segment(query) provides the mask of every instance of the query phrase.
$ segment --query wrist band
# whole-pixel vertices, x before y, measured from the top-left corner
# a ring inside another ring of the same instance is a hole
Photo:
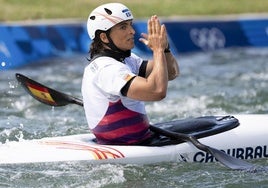
[[[168,53],[172,51],[170,51],[170,46],[168,42],[168,46],[165,48],[164,53]]]

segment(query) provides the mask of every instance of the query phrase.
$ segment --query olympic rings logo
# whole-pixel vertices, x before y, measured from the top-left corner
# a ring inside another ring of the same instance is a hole
[[[226,41],[225,37],[222,31],[221,31],[217,28],[210,28],[212,29],[206,28],[197,29],[199,28],[194,28],[190,30],[190,37],[194,44],[199,47],[204,51],[209,51],[217,49],[224,48]]]

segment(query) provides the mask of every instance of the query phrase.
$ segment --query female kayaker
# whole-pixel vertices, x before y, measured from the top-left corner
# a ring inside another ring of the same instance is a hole
[[[149,123],[145,109],[144,101],[158,101],[165,98],[167,90],[168,80],[173,80],[179,75],[179,65],[169,49],[166,30],[165,26],[160,24],[158,17],[154,15],[148,21],[148,34],[142,33],[140,41],[150,48],[153,54],[152,59],[148,61],[142,59],[130,51],[134,46],[134,39],[135,31],[133,27],[133,16],[130,10],[124,5],[120,3],[109,3],[100,6],[93,10],[88,17],[87,26],[88,33],[92,41],[90,48],[90,63],[85,69],[82,84],[82,93],[87,121],[90,129],[94,134],[98,143],[105,144],[134,145],[132,144],[146,145],[153,136],[149,129]]]

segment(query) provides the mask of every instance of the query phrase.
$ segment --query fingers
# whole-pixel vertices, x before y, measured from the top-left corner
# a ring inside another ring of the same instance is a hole
[[[153,34],[157,33],[157,29],[156,20],[154,16],[152,16],[151,18],[152,28],[152,33],[153,31],[152,35]]]
[[[156,15],[152,16],[148,21],[147,26],[148,34],[151,35],[159,32],[160,30],[160,24],[159,20]]]
[[[147,42],[149,41],[143,38],[140,38],[139,41],[143,43],[144,43],[147,47],[149,43]]]
[[[152,35],[153,31],[152,30],[152,23],[151,19],[149,19],[147,25],[148,34],[151,35]]]
[[[154,20],[155,24],[154,22],[156,29],[156,33],[160,33],[161,29],[160,20],[155,16]]]
[[[166,48],[167,44],[167,37],[166,30],[165,26],[160,24],[160,21],[156,15],[153,15],[148,21],[147,27],[148,31],[148,34],[142,33],[141,36],[143,37],[138,40],[143,43],[152,49],[161,48]]]
[[[139,38],[139,41],[145,44],[146,45],[148,45],[148,34],[144,33],[141,33],[141,37],[143,38]]]
[[[161,30],[160,28],[161,32],[161,34],[160,32],[161,36],[166,36],[166,30],[165,25],[161,25]]]
[[[167,33],[165,25],[162,25],[161,28],[161,36],[163,36],[163,46],[165,49],[168,48],[168,40]]]
[[[161,36],[163,36],[164,40],[167,40],[167,33],[165,25],[161,25]]]
[[[159,20],[157,16],[155,15],[151,17],[149,21],[150,22],[149,27],[151,27],[150,31],[151,29],[151,34],[159,34],[161,29],[160,21]]]
[[[144,33],[141,33],[141,36],[145,39],[147,40],[148,38],[148,34]]]

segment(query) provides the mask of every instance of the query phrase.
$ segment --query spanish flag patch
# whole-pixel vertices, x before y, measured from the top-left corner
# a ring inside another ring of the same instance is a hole
[[[129,74],[127,74],[126,76],[125,74],[124,80],[128,82],[130,79],[131,81],[131,79],[133,76]]]

